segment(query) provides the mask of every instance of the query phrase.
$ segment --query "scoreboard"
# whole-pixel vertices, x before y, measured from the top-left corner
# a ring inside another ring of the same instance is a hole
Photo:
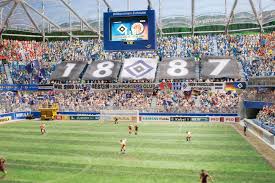
[[[104,13],[104,51],[110,51],[145,50],[152,50],[156,49],[156,29],[155,10],[142,10],[140,11],[136,11],[114,12],[108,12]]]

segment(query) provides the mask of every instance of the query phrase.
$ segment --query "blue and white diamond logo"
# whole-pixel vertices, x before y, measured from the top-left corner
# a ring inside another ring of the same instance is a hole
[[[243,84],[241,83],[240,83],[237,85],[239,89],[243,88]]]
[[[142,60],[139,60],[133,64],[126,67],[125,69],[130,75],[135,77],[140,78],[147,74],[148,73],[152,70],[153,70],[153,67],[147,64]]]
[[[127,31],[127,27],[126,27],[122,24],[116,29],[122,34],[123,34]]]

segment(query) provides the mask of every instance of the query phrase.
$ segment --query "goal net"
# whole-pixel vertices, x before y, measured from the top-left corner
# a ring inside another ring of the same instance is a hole
[[[139,111],[137,110],[101,110],[100,113],[100,121],[102,122],[106,122],[115,121],[115,118],[117,118],[120,123],[120,121],[131,122],[139,122]]]

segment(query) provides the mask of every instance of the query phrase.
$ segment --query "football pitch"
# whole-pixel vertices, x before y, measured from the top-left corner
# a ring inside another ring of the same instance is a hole
[[[88,122],[46,122],[47,134],[41,136],[38,121],[25,121],[23,122],[0,125],[0,155],[7,159],[8,173],[5,177],[0,171],[0,183],[7,183],[92,183],[198,183],[200,170],[205,169],[214,177],[214,181],[220,183],[275,183],[275,172],[271,167],[255,149],[229,125],[202,123],[168,123],[164,124],[148,123],[139,124],[139,135],[128,135],[127,123],[121,123],[117,125],[110,123]],[[127,147],[126,154],[120,154],[120,147],[119,140],[127,137]],[[191,142],[185,142],[186,130],[192,131],[193,137]]]

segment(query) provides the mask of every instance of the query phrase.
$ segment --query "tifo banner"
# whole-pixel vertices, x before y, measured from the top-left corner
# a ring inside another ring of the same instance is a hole
[[[275,86],[275,76],[253,76],[255,77],[250,78],[248,82],[249,87],[250,86],[255,86],[253,87],[257,86],[268,87],[268,86],[273,87]]]
[[[219,91],[219,90],[223,91],[224,89],[224,83],[222,82],[174,82],[173,85],[173,90],[191,91],[192,90],[200,90],[198,91],[204,90]]]
[[[201,61],[201,75],[202,79],[215,78],[232,78],[239,79],[241,78],[240,73],[240,69],[237,61],[235,60],[231,57],[222,57],[206,56],[208,57],[203,57]]]
[[[38,86],[38,90],[42,90],[46,91],[49,90],[53,90],[53,85],[52,84],[49,84],[45,85],[40,85]]]
[[[83,71],[87,63],[83,62],[64,62],[57,65],[55,70],[51,75],[51,80],[78,80],[82,71]]]
[[[83,77],[84,80],[107,80],[111,81],[112,80],[116,80],[118,76],[121,67],[121,63],[117,62],[110,61],[104,60],[106,61],[101,61],[93,62],[88,66],[86,71]]]
[[[159,64],[158,70],[158,74],[157,78],[160,79],[195,79],[197,78],[196,69],[196,63],[195,63],[193,58],[183,58],[185,59],[179,58],[164,58]]]
[[[88,89],[97,90],[105,90],[122,89],[138,90],[155,89],[153,88],[157,85],[153,83],[96,83],[94,84],[54,84],[53,87],[54,90],[90,90]]]
[[[121,73],[120,78],[122,80],[140,80],[142,79],[153,80],[155,79],[155,75],[158,62],[158,60],[157,59],[143,58],[131,58],[129,59],[125,59]]]
[[[142,89],[140,90],[153,89],[156,85],[153,83],[124,83],[126,84],[122,83],[120,84],[116,83],[118,84],[112,84],[108,85],[110,86],[110,89],[132,89],[137,90]]]
[[[110,84],[104,83],[97,83],[93,84],[89,84],[91,85],[87,88],[90,88],[95,90],[99,89],[98,90],[106,89],[108,90],[119,89],[124,89],[139,90],[154,89],[154,87],[158,84],[150,83],[108,83]]]
[[[38,85],[32,84],[0,84],[0,91],[37,91],[38,89]]]
[[[87,85],[88,86],[90,85],[82,84],[54,84],[53,87],[54,90],[82,90],[86,89]]]

